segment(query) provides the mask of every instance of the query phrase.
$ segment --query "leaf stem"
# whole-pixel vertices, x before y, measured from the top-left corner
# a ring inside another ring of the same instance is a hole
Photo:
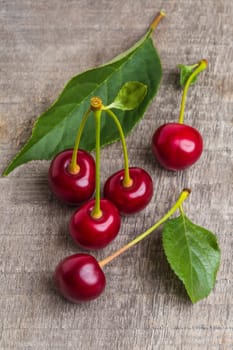
[[[182,204],[179,206],[180,215],[181,214],[183,216],[184,216],[184,212]]]
[[[183,190],[180,194],[176,202],[168,212],[158,221],[152,226],[143,233],[138,236],[133,240],[126,245],[121,248],[114,253],[98,263],[102,267],[104,266],[120,255],[127,250],[138,243],[145,238],[150,234],[158,227],[162,224],[178,209],[179,209],[184,200],[188,197],[191,191],[190,189],[183,189]]]
[[[166,15],[164,11],[165,10],[161,10],[158,15],[157,14],[150,26],[149,31],[150,35],[153,32],[160,22]]]
[[[200,61],[197,67],[189,77],[186,82],[184,88],[181,103],[180,113],[178,123],[183,124],[184,122],[184,115],[186,100],[188,90],[190,85],[192,81],[199,73],[207,68],[208,62],[206,59],[204,59]]]
[[[96,219],[97,219],[101,218],[102,214],[101,208],[100,205],[100,132],[102,108],[102,103],[101,99],[95,97],[91,99],[91,108],[94,113],[96,125],[96,148],[95,146],[96,154],[96,164],[95,171],[96,171],[95,175],[96,179],[95,198],[95,205],[91,213],[91,216]]]
[[[91,111],[91,108],[89,108],[84,114],[76,136],[75,143],[72,155],[72,158],[68,168],[69,173],[74,175],[79,173],[80,169],[80,168],[77,162],[77,158],[80,141],[83,131],[85,125],[88,117]]]
[[[112,118],[118,129],[122,145],[124,158],[124,169],[125,169],[124,173],[123,186],[125,187],[129,187],[132,185],[133,181],[130,176],[129,171],[129,165],[127,148],[124,133],[121,124],[118,119],[114,112],[107,108],[105,109],[103,106],[103,110]]]

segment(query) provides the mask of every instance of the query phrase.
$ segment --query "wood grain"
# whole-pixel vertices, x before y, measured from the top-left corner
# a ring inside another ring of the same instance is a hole
[[[73,210],[55,200],[48,190],[47,183],[48,162],[33,162],[19,168],[7,177],[0,180],[0,349],[5,350],[66,350],[70,349],[87,350],[111,349],[132,350],[190,350],[231,350],[233,346],[233,267],[232,263],[233,187],[233,30],[232,22],[233,10],[233,0],[185,0],[149,1],[131,0],[126,1],[42,0],[0,0],[0,120],[1,172],[29,136],[34,119],[51,104],[67,80],[73,75],[91,67],[104,63],[130,46],[144,33],[157,11],[164,7],[168,16],[159,27],[153,37],[163,62],[164,76],[159,93],[138,125],[127,139],[131,165],[143,166],[153,177],[155,188],[153,201],[143,212],[136,216],[124,217],[120,234],[113,244],[103,251],[95,253],[96,258],[102,258],[154,223],[169,207],[183,187],[192,187],[192,194],[185,207],[191,219],[216,233],[222,250],[222,259],[215,289],[208,298],[194,305],[189,302],[183,287],[169,268],[162,250],[160,231],[105,268],[108,282],[105,294],[91,304],[73,305],[60,298],[54,289],[51,277],[55,266],[60,259],[79,250],[68,237],[67,224]],[[189,170],[175,174],[161,169],[154,161],[150,149],[150,140],[154,129],[166,121],[176,120],[179,111],[180,93],[177,84],[176,65],[180,63],[193,63],[204,57],[210,61],[209,69],[199,77],[199,82],[189,93],[185,120],[200,130],[204,137],[205,149],[200,161]],[[102,181],[113,172],[122,167],[121,147],[118,143],[103,149]]]

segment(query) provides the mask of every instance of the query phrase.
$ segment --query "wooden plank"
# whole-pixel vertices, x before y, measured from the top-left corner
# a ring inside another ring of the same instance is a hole
[[[103,296],[92,303],[83,305],[73,305],[60,298],[54,289],[51,277],[55,266],[62,257],[79,251],[68,235],[67,225],[74,208],[68,208],[55,199],[48,190],[47,181],[48,162],[33,162],[17,169],[6,178],[0,178],[0,349],[34,350],[61,349],[97,350],[101,349],[162,350],[178,349],[229,350],[233,349],[233,292],[232,242],[233,208],[233,126],[233,64],[232,27],[233,5],[232,0],[181,1],[110,1],[14,0],[10,1],[0,0],[0,41],[1,45],[0,64],[0,120],[1,172],[29,136],[34,119],[51,104],[65,83],[71,76],[88,68],[104,63],[127,48],[143,34],[157,11],[165,6],[167,17],[159,27],[153,37],[162,59],[164,74],[160,90],[144,117],[127,139],[131,164],[143,167],[152,175],[155,187],[154,197],[150,205],[138,215],[123,218],[121,232],[113,244],[102,251],[96,252],[95,256],[100,259],[130,240],[155,222],[169,207],[183,187],[192,187],[192,194],[185,207],[192,220],[217,233],[222,252],[222,261],[215,288],[208,298],[192,306],[189,302],[183,287],[171,271],[162,251],[160,231],[106,268],[107,288]],[[176,174],[163,170],[156,165],[150,150],[150,142],[154,129],[166,121],[176,121],[179,112],[180,92],[177,86],[176,64],[181,63],[193,63],[205,56],[210,62],[208,70],[199,77],[199,82],[189,93],[185,120],[201,131],[204,137],[205,149],[200,161],[191,169]],[[122,167],[120,142],[103,149],[102,183],[112,173]]]

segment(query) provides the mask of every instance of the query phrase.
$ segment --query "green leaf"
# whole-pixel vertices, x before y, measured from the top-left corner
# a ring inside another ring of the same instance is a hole
[[[90,100],[93,96],[100,96],[105,106],[111,103],[124,83],[137,80],[148,87],[148,92],[142,102],[134,111],[118,111],[118,117],[123,129],[124,133],[128,134],[135,125],[142,117],[146,109],[158,90],[162,75],[162,69],[159,57],[150,35],[152,31],[150,29],[143,38],[136,43],[133,47],[103,66],[89,70],[74,77],[68,82],[58,98],[51,106],[51,107],[38,118],[34,125],[31,136],[28,141],[6,169],[2,175],[6,175],[22,164],[34,160],[48,160],[52,158],[60,151],[73,147],[77,130],[80,124],[84,112],[89,108]],[[118,132],[111,118],[104,116],[101,123],[101,146],[111,143],[119,139]],[[94,149],[95,145],[95,136],[93,118],[89,116],[80,144],[80,148],[90,151]]]
[[[139,105],[143,100],[147,92],[147,86],[144,84],[136,81],[132,81],[124,84],[122,88],[120,90],[115,99],[107,108],[114,108],[122,110],[130,110],[134,109],[139,106]]]
[[[163,245],[167,259],[171,267],[179,278],[183,283],[192,302],[194,303],[208,296],[214,286],[220,262],[220,250],[215,235],[209,231],[192,223],[183,213],[181,216],[167,221],[164,226],[163,231]]]
[[[181,87],[185,87],[184,86],[188,79],[191,75],[195,69],[196,67],[197,69],[198,64],[190,65],[191,66],[181,64],[177,66],[180,70],[180,83]],[[191,85],[195,83],[197,80],[197,76],[195,76],[192,80]]]

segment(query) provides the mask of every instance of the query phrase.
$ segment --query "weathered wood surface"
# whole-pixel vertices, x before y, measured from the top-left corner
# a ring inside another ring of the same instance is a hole
[[[152,174],[155,190],[153,202],[138,216],[124,217],[120,235],[111,246],[95,254],[100,259],[148,227],[166,211],[184,186],[190,186],[193,191],[189,201],[184,205],[191,219],[217,233],[222,252],[222,259],[215,289],[207,299],[193,305],[189,302],[183,287],[171,271],[164,257],[159,231],[147,240],[106,268],[108,283],[105,294],[93,303],[76,306],[66,302],[56,294],[51,279],[54,267],[61,258],[78,251],[67,233],[67,223],[73,210],[61,204],[52,197],[47,188],[47,162],[35,162],[19,168],[8,177],[0,179],[0,349],[35,350],[60,349],[97,350],[101,349],[162,350],[185,349],[231,350],[233,346],[233,266],[232,262],[233,192],[233,28],[232,24],[233,10],[233,0],[200,0],[134,1],[14,0],[8,1],[0,0],[0,118],[1,172],[28,137],[35,117],[49,106],[65,83],[71,76],[88,68],[105,62],[128,47],[143,34],[157,11],[164,7],[168,15],[153,36],[163,62],[164,76],[160,91],[141,122],[127,139],[131,164],[142,166]],[[201,75],[198,83],[189,95],[186,116],[186,120],[199,129],[204,136],[205,151],[197,165],[186,171],[177,174],[161,170],[153,160],[150,149],[150,140],[154,129],[164,122],[176,120],[179,111],[180,91],[177,87],[176,64],[181,63],[192,63],[204,57],[209,59],[209,70]],[[102,180],[122,166],[120,143],[103,149],[104,162]]]

